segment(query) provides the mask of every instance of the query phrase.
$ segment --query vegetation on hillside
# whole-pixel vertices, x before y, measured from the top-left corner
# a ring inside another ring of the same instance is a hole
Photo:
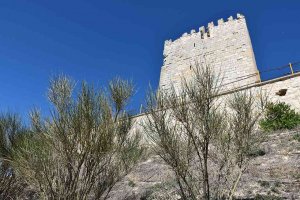
[[[292,129],[296,127],[296,126],[300,124],[300,114],[298,113],[287,104],[283,102],[275,103],[269,102],[266,107],[266,111],[265,112],[264,117],[260,122],[260,127],[265,131],[271,131],[283,129]]]
[[[130,82],[119,79],[115,79],[110,82],[108,92],[104,90],[98,91],[82,82],[81,89],[77,95],[73,95],[74,83],[66,77],[61,76],[52,80],[48,93],[48,97],[53,106],[50,118],[43,119],[36,109],[31,114],[31,126],[23,130],[22,126],[16,117],[3,116],[1,122],[1,175],[3,180],[13,182],[5,185],[1,184],[1,199],[16,199],[21,197],[13,192],[18,189],[19,180],[12,177],[19,177],[26,186],[34,190],[37,198],[42,199],[96,199],[106,199],[112,187],[133,168],[139,159],[143,150],[139,144],[141,136],[137,133],[130,132],[132,124],[131,118],[125,108],[133,92],[133,87]]]
[[[252,156],[249,156],[261,141],[263,137],[256,130],[256,125],[263,109],[259,106],[265,106],[265,100],[263,96],[257,101],[251,91],[241,92],[234,93],[226,102],[219,96],[221,89],[221,79],[212,70],[209,65],[196,63],[194,67],[194,79],[190,82],[185,80],[182,86],[182,90],[179,94],[174,88],[166,92],[165,91],[153,92],[148,95],[147,104],[148,115],[145,127],[147,134],[154,144],[153,148],[158,155],[172,168],[176,177],[176,181],[179,187],[180,195],[182,199],[232,199],[242,174],[246,169]]]
[[[38,110],[34,109],[30,114],[31,122],[30,126],[25,126],[18,115],[9,113],[0,115],[0,199],[63,199],[67,200],[80,199],[107,199],[114,185],[130,172],[140,159],[143,154],[144,149],[141,145],[141,134],[132,130],[132,119],[126,107],[134,91],[133,83],[117,78],[111,81],[107,89],[97,90],[83,81],[77,93],[74,92],[75,84],[69,77],[60,76],[51,80],[48,92],[48,98],[53,106],[49,117],[43,118]],[[233,93],[227,98],[221,97],[221,78],[206,64],[196,63],[193,69],[194,75],[192,81],[184,80],[180,93],[172,87],[169,91],[162,91],[150,92],[147,98],[146,119],[144,125],[144,130],[148,138],[153,151],[162,158],[175,174],[178,193],[183,200],[212,199],[233,199],[242,175],[246,171],[251,160],[258,156],[264,156],[266,152],[258,147],[265,137],[258,129],[258,123],[264,131],[295,128],[300,122],[300,115],[284,103],[270,103],[262,93],[249,90]],[[135,186],[134,182],[128,182],[131,187]],[[298,133],[294,139],[299,141]]]
[[[0,115],[0,199],[15,199],[22,196],[24,192],[25,185],[20,176],[16,176],[16,175],[12,167],[11,159],[12,157],[14,147],[15,149],[19,145],[19,141],[22,135],[26,134],[26,129],[22,123],[20,118],[17,114],[8,113]]]

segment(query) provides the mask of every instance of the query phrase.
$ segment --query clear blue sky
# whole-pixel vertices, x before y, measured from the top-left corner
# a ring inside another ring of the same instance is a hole
[[[34,106],[40,107],[46,114],[49,109],[46,96],[49,76],[62,73],[69,75],[78,81],[83,80],[99,85],[105,84],[113,77],[118,75],[124,78],[133,80],[137,88],[137,92],[131,104],[131,108],[138,108],[139,103],[143,103],[145,92],[149,84],[157,88],[162,61],[163,44],[166,39],[175,39],[184,33],[221,18],[226,18],[239,12],[246,16],[259,69],[263,70],[269,67],[275,67],[291,62],[300,61],[300,0],[253,0],[249,1],[241,0],[195,0],[191,1],[169,0],[125,0],[121,1],[111,0],[81,0],[59,0],[44,1],[38,0],[0,1],[0,111],[8,110],[19,112],[25,117],[27,112]]]

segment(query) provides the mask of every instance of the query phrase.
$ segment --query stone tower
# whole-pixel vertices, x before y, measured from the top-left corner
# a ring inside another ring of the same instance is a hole
[[[221,70],[217,73],[220,73],[223,79],[221,85],[225,86],[226,90],[251,84],[257,82],[259,78],[258,72],[252,46],[245,18],[242,14],[237,14],[237,18],[229,17],[226,22],[222,19],[218,20],[218,24],[215,26],[213,22],[209,23],[207,27],[200,27],[197,33],[194,29],[189,33],[191,34],[185,33],[179,38],[174,41],[169,40],[165,41],[164,50],[164,63],[161,69],[159,88],[162,89],[168,89],[173,84],[177,90],[180,90],[181,82],[183,77],[187,79],[193,74],[192,65],[196,62],[203,62],[204,59],[214,70]]]

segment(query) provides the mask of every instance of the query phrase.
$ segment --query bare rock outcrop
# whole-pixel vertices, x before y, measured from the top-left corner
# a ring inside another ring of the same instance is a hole
[[[300,199],[300,139],[297,139],[298,131],[283,131],[269,134],[267,138],[262,144],[261,149],[266,153],[253,159],[248,169],[243,175],[235,195],[236,199],[296,199]],[[157,156],[153,156],[149,159],[141,163],[129,174],[113,188],[109,198],[111,200],[166,199],[180,199],[180,196],[176,192],[176,185],[174,179],[174,175],[171,169]]]

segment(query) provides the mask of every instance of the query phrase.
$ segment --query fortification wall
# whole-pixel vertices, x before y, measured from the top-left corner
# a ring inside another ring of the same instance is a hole
[[[223,77],[222,84],[222,92],[220,97],[221,101],[227,99],[232,93],[243,90],[254,90],[254,94],[260,90],[267,94],[270,101],[275,102],[284,102],[290,105],[300,113],[300,72],[264,82],[260,82],[259,76],[254,55],[250,38],[245,19],[243,15],[237,14],[237,18],[229,17],[226,22],[222,19],[218,20],[218,25],[214,26],[213,22],[209,23],[207,28],[201,26],[198,33],[193,29],[190,34],[185,33],[182,37],[174,41],[169,40],[165,42],[164,51],[164,63],[161,69],[159,88],[167,91],[173,84],[177,90],[180,91],[182,78],[188,79],[192,77],[193,71],[191,67],[197,62],[208,64],[214,69],[216,73],[220,72]],[[139,131],[143,133],[143,122],[148,119],[146,114],[141,114],[133,117],[134,123],[132,131]]]
[[[254,94],[259,94],[260,90],[267,94],[270,101],[275,102],[284,102],[288,104],[297,111],[300,112],[300,71],[299,73],[282,77],[268,81],[260,83],[255,84],[249,87],[245,87],[241,89],[231,91],[223,93],[220,97],[222,100],[226,100],[232,93],[242,90],[252,90]],[[132,131],[138,131],[144,134],[143,125],[147,119],[146,114],[141,114],[133,117],[133,122],[134,122]],[[279,95],[281,90],[286,90],[286,93],[282,96]],[[145,143],[147,143],[147,136],[143,135]]]
[[[300,73],[297,73],[297,74],[284,77],[280,77],[280,78],[268,81],[262,83],[258,86],[255,87],[259,88],[263,88],[262,89],[266,94],[268,94],[270,101],[275,102],[284,102],[288,104],[297,111],[300,112]],[[281,90],[286,90],[286,94],[282,96],[279,95]]]
[[[226,22],[222,19],[218,20],[218,25],[215,27],[213,22],[209,23],[207,28],[203,27],[200,27],[197,33],[194,29],[189,33],[191,34],[185,33],[178,39],[174,41],[169,40],[165,41],[164,50],[164,62],[161,71],[159,88],[168,90],[172,84],[178,90],[180,90],[181,82],[183,77],[189,79],[192,75],[193,71],[191,67],[197,62],[210,65],[218,74],[220,71],[223,78],[222,84],[226,86],[226,90],[231,89],[243,83],[243,85],[253,83],[259,80],[257,73],[257,68],[251,42],[244,15],[237,14],[237,18],[229,17]],[[249,74],[254,74],[252,77],[240,82],[236,82],[239,78],[249,76]],[[234,85],[230,83],[235,82]]]

